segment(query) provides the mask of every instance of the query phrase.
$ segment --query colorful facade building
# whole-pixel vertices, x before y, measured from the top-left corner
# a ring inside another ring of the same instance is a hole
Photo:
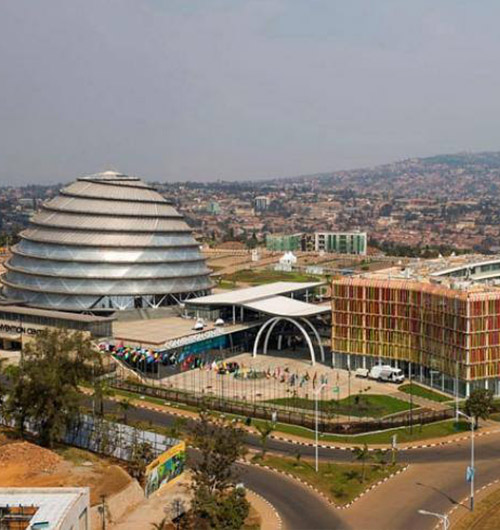
[[[410,369],[414,379],[451,394],[469,395],[472,388],[479,387],[492,389],[495,394],[500,394],[500,288],[494,285],[479,284],[474,282],[458,282],[445,278],[440,279],[392,277],[374,274],[334,280],[332,287],[332,347],[333,361],[336,366],[353,369],[360,367],[367,368],[379,363],[388,364],[401,368],[409,375]]]

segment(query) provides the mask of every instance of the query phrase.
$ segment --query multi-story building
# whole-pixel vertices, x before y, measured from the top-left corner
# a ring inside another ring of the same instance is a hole
[[[302,250],[304,237],[302,233],[297,233],[293,234],[268,234],[266,237],[266,249],[273,251],[280,251],[284,252],[289,251],[298,251]]]
[[[314,250],[318,252],[322,251],[327,252],[353,254],[365,255],[367,251],[367,234],[359,232],[316,232],[314,235]]]
[[[414,273],[390,269],[383,272],[334,280],[332,287],[332,352],[334,364],[339,367],[354,369],[359,367],[368,368],[379,363],[398,366],[417,380],[451,394],[469,395],[472,388],[478,387],[490,389],[500,395],[500,286],[439,276],[434,273],[424,276],[421,268]]]
[[[254,207],[255,211],[266,211],[269,207],[270,201],[269,197],[265,196],[256,196],[254,200]]]

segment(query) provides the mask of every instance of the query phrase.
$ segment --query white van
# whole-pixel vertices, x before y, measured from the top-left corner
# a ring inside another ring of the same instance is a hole
[[[404,374],[401,369],[393,367],[389,365],[374,365],[368,374],[368,378],[380,381],[399,383],[403,382],[405,378]]]

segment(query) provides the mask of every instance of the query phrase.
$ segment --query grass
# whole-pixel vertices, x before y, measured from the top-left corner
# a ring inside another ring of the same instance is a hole
[[[408,427],[402,427],[373,433],[369,433],[357,435],[343,435],[327,434],[321,435],[321,441],[336,443],[355,444],[379,444],[381,445],[390,444],[393,435],[397,434],[398,443],[406,443],[428,439],[439,438],[470,430],[467,422],[459,422],[456,426],[454,420],[448,420],[439,422],[423,425],[414,425],[412,433]],[[284,424],[277,424],[276,431],[309,439],[314,439],[314,432],[302,427]]]
[[[318,400],[318,408],[321,410],[328,410],[333,414],[348,415],[360,417],[369,417],[378,418],[393,414],[410,410],[411,404],[401,400],[390,396],[371,394],[351,396],[338,401],[336,400]],[[288,398],[278,398],[267,401],[282,406],[309,410],[313,410],[315,405],[314,400],[303,398],[292,397]],[[419,406],[414,405],[414,410]]]
[[[231,274],[223,276],[222,281],[231,282],[241,282],[253,285],[258,285],[280,281],[301,282],[310,282],[319,280],[318,276],[309,275],[298,272],[292,272],[276,271],[269,269],[262,269],[258,270],[252,269],[241,270]]]
[[[98,456],[92,452],[88,451],[78,448],[70,446],[61,445],[55,448],[55,452],[60,455],[63,459],[72,463],[76,465],[81,465],[86,462],[98,463],[102,463],[103,457]]]
[[[438,402],[444,402],[449,401],[453,398],[434,391],[425,387],[413,383],[411,384],[405,384],[398,387],[398,390],[408,394]]]
[[[386,430],[381,432],[356,435],[345,435],[327,434],[321,435],[321,441],[336,443],[355,444],[390,444],[393,435],[397,433],[398,443],[406,443],[447,436],[469,430],[469,424],[462,422],[456,424],[452,419],[425,425],[414,425],[412,433],[405,427]],[[278,422],[275,426],[274,433],[286,434],[312,440],[316,437],[314,432],[304,427]],[[170,403],[171,408],[176,408],[180,410],[188,410],[194,412],[198,412],[197,408],[175,403]],[[218,412],[229,418],[244,421],[245,417],[233,414]],[[119,390],[116,394],[137,399],[137,394]],[[165,401],[155,398],[151,398],[146,396],[144,400],[157,404],[165,405]],[[252,419],[251,425],[254,427],[258,425],[266,425],[266,420]],[[148,423],[147,430],[155,430],[155,426]],[[165,432],[165,426],[162,431]]]
[[[262,463],[278,470],[289,473],[313,486],[322,492],[330,499],[337,504],[344,504],[349,502],[370,486],[400,469],[401,465],[375,464],[366,462],[365,480],[362,482],[362,463],[349,464],[325,462],[320,462],[318,473],[315,472],[313,463],[307,460],[287,458],[268,455],[263,458]]]

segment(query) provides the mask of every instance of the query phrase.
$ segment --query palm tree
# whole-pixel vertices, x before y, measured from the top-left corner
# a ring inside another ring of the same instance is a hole
[[[124,399],[119,401],[118,403],[119,407],[123,413],[123,421],[126,426],[127,424],[127,412],[132,409],[134,408],[134,406],[130,398],[126,398]]]
[[[363,447],[356,447],[352,450],[354,457],[355,461],[360,461],[362,464],[362,473],[361,482],[365,482],[366,466],[366,462],[372,459],[372,456],[366,443],[365,443]]]
[[[168,520],[169,519],[165,516],[159,523],[151,523],[152,526],[154,530],[167,530]]]
[[[264,424],[256,423],[256,427],[259,433],[262,450],[261,455],[263,459],[267,450],[267,441],[270,435],[274,429],[274,425],[270,422],[265,422]]]

